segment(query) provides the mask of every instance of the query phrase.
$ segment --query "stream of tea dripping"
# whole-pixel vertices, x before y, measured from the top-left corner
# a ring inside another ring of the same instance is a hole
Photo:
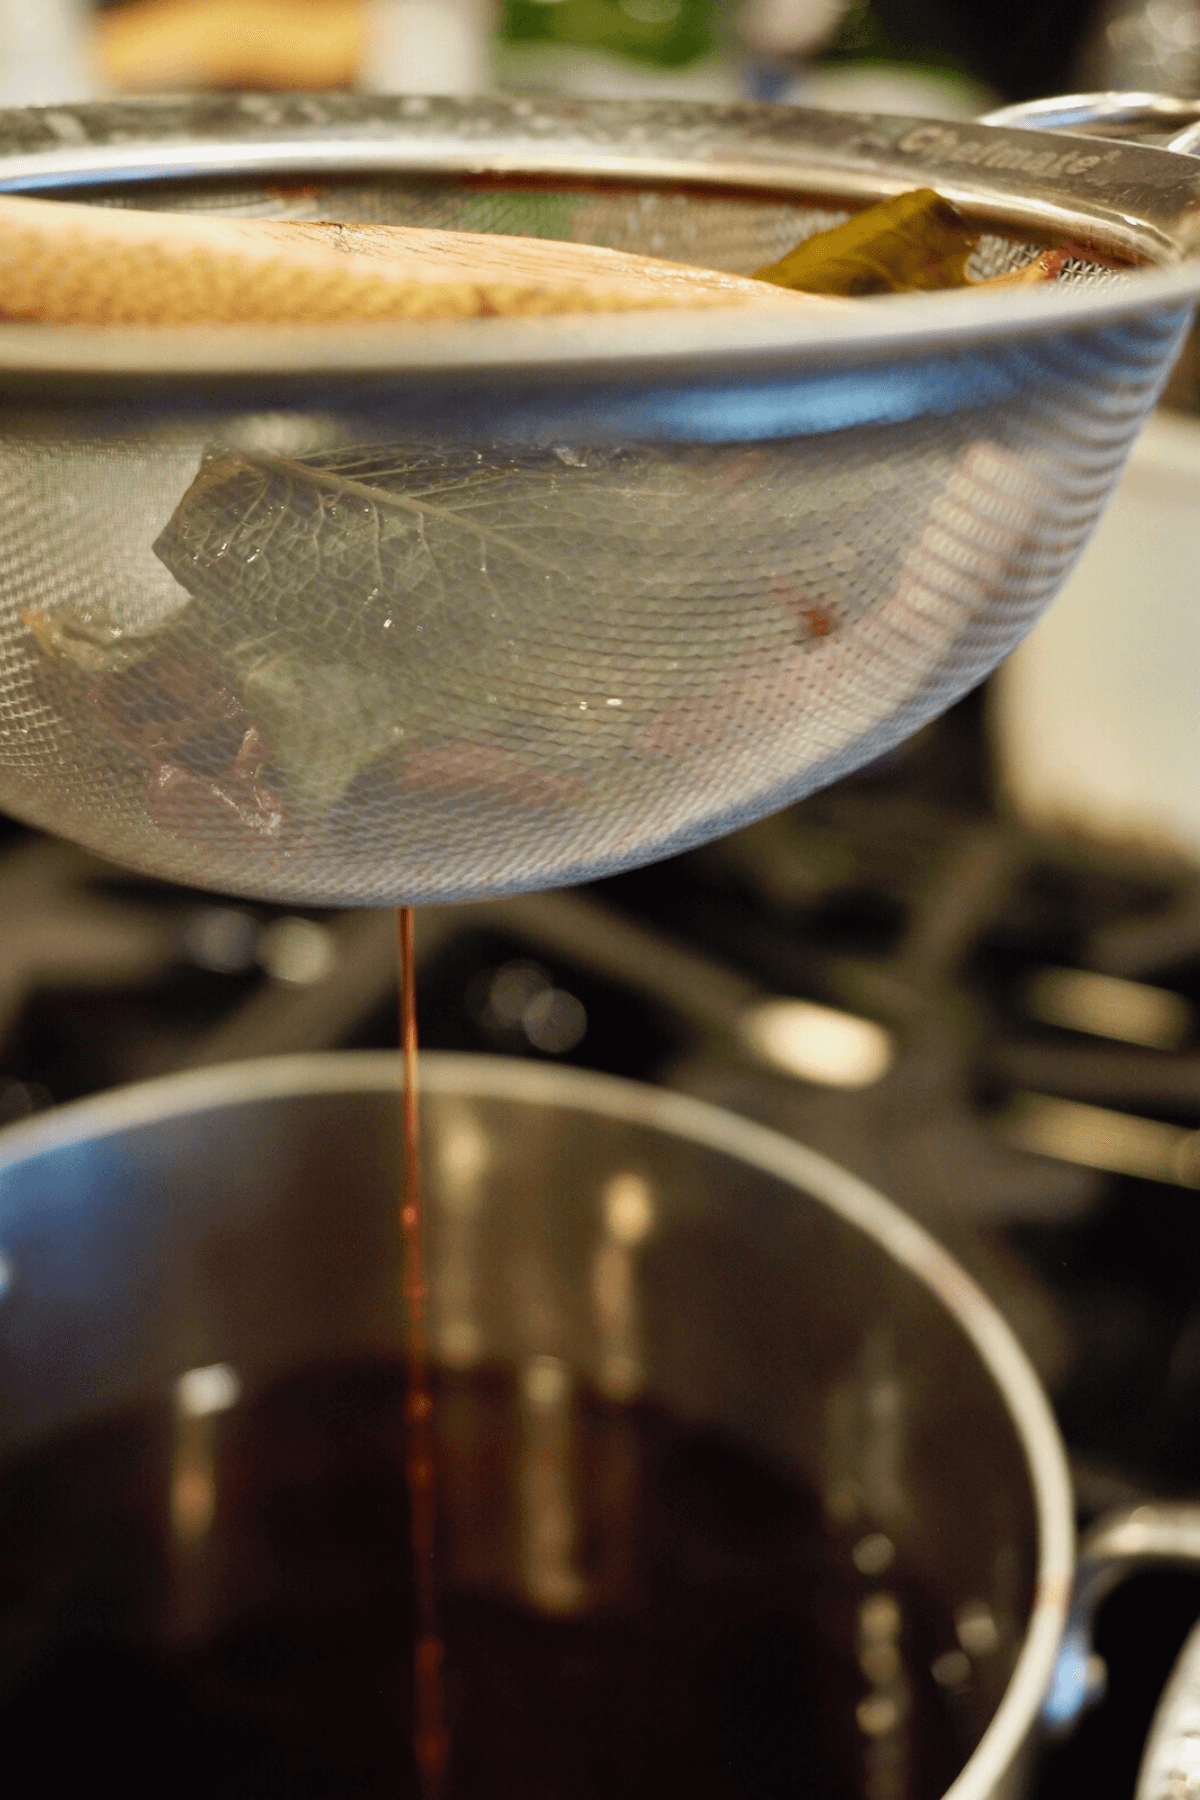
[[[407,1479],[410,1504],[415,1613],[413,1687],[414,1709],[414,1750],[423,1800],[442,1800],[449,1750],[443,1691],[443,1645],[438,1623],[436,1576],[436,1470],[432,1396],[430,1392],[422,1228],[413,908],[398,909],[403,1102],[404,1172],[401,1219],[404,1260],[403,1286],[409,1336],[409,1371],[405,1410]]]

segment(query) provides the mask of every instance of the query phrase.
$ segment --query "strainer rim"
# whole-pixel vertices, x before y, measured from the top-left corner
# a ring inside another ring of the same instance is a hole
[[[657,312],[403,324],[164,327],[90,327],[0,323],[0,382],[63,375],[126,379],[221,378],[234,384],[267,376],[322,378],[347,374],[462,376],[476,372],[519,380],[525,376],[591,384],[622,376],[699,381],[742,375],[801,378],[818,369],[965,351],[1031,338],[1102,328],[1152,312],[1194,307],[1200,298],[1200,255],[1172,267],[1130,271],[1120,286],[1057,292],[1053,284],[984,296],[962,290],[861,300],[862,316],[789,316],[787,308],[716,308],[687,316]]]
[[[213,113],[213,97],[141,99],[120,104],[0,111],[0,191],[41,193],[167,179],[298,173],[529,174],[585,169],[593,130],[597,179],[627,183],[644,164],[648,182],[684,182],[736,196],[756,191],[836,202],[928,184],[963,204],[1006,209],[1006,231],[1066,235],[1083,224],[1152,262],[1103,285],[1059,284],[985,292],[951,291],[870,299],[823,313],[780,297],[779,306],[356,326],[87,327],[0,323],[0,386],[67,375],[106,379],[217,378],[234,384],[266,376],[411,375],[430,380],[473,373],[511,380],[603,381],[621,373],[639,379],[700,380],[759,373],[801,380],[809,369],[960,351],[1049,332],[1089,330],[1158,309],[1192,306],[1200,296],[1200,166],[1167,150],[988,125],[758,105],[580,102],[497,94],[466,102],[397,97],[221,96],[226,111]],[[1012,160],[1083,158],[1099,166],[1082,176],[1020,178],[959,162],[982,147]],[[566,147],[549,152],[533,125],[560,128]],[[181,131],[179,119],[199,121],[194,138]],[[629,127],[614,149],[606,135]]]

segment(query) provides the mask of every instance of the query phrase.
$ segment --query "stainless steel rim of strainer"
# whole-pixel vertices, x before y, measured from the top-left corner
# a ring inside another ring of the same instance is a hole
[[[590,102],[494,95],[467,101],[362,96],[242,96],[0,111],[0,191],[72,194],[155,181],[344,175],[490,177],[670,186],[852,206],[927,184],[1002,233],[1035,242],[1076,242],[1132,268],[1121,284],[899,296],[828,317],[781,302],[780,308],[543,319],[352,327],[88,328],[9,324],[0,327],[0,382],[86,373],[102,376],[333,374],[372,370],[437,374],[474,368],[501,380],[541,374],[587,382],[622,373],[695,378],[956,349],[1193,302],[1200,294],[1200,170],[1192,158],[1166,150],[979,122],[958,123],[764,106]]]

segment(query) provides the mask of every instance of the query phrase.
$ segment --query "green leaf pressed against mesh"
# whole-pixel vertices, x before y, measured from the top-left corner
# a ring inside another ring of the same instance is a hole
[[[930,189],[919,189],[867,209],[845,223],[809,237],[778,262],[757,271],[757,279],[794,290],[833,295],[858,296],[922,289],[938,289],[966,285],[966,265],[980,235],[950,203]]]
[[[338,803],[357,774],[404,741],[404,728],[397,720],[392,688],[385,676],[343,663],[327,663],[292,649],[263,654],[261,646],[253,642],[232,647],[226,666],[239,674],[240,697],[270,747],[272,761],[286,777],[289,795],[301,816],[319,819]]]
[[[211,450],[153,548],[193,600],[180,616],[188,654],[209,657],[254,725],[297,813],[311,823],[335,807],[358,777],[370,771],[368,786],[426,780],[508,784],[536,726],[541,767],[559,784],[584,781],[614,755],[658,757],[657,721],[701,704],[732,678],[727,646],[729,612],[752,616],[748,655],[766,660],[839,627],[846,605],[823,550],[807,559],[810,521],[844,547],[861,534],[862,475],[857,465],[817,486],[796,467],[738,445],[528,450],[384,444],[291,457],[240,448]]]
[[[512,736],[514,716],[533,709],[576,723],[573,741],[585,749],[591,696],[623,691],[624,644],[614,631],[609,649],[572,663],[546,641],[545,623],[556,586],[589,592],[598,609],[621,582],[631,547],[669,538],[680,492],[669,460],[621,453],[504,455],[371,446],[295,459],[258,451],[212,450],[153,548],[194,601],[185,616],[188,637],[218,660],[232,688],[260,729],[299,813],[312,820],[335,806],[356,776],[390,754]],[[595,754],[620,723],[610,712],[596,717]]]

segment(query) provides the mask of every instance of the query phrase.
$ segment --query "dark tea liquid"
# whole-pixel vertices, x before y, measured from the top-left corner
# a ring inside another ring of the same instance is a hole
[[[745,1447],[643,1405],[620,1405],[588,1392],[556,1358],[450,1375],[429,1360],[421,1222],[412,917],[400,913],[405,1169],[401,1209],[408,1361],[309,1369],[216,1415],[184,1421],[164,1407],[77,1432],[0,1475],[0,1744],[29,1792],[72,1795],[103,1781],[127,1800],[628,1800],[937,1800],[964,1762],[973,1734],[930,1672],[955,1632],[919,1587],[895,1572],[872,1582],[855,1570],[850,1539],[829,1529],[816,1495]]]
[[[555,1608],[527,1592],[529,1501],[546,1477],[546,1412],[531,1418],[526,1376],[502,1369],[450,1376],[429,1371],[439,1425],[439,1600],[451,1800],[845,1800],[936,1800],[966,1758],[950,1702],[928,1671],[953,1638],[953,1624],[894,1569],[883,1582],[857,1575],[847,1542],[828,1531],[816,1496],[739,1445],[646,1407],[615,1405],[576,1388],[560,1395],[553,1436],[577,1589]],[[175,1422],[165,1413],[142,1413],[66,1438],[0,1478],[0,1740],[18,1792],[72,1795],[104,1782],[131,1800],[413,1800],[425,1784],[412,1749],[424,1726],[413,1652],[427,1628],[412,1553],[412,1518],[404,1426],[411,1390],[405,1366],[365,1364],[302,1373],[210,1420],[215,1510],[186,1567],[168,1521]],[[864,1621],[891,1646],[892,1727],[880,1731],[879,1683],[864,1673]]]
[[[422,1800],[441,1800],[445,1784],[448,1751],[443,1678],[444,1647],[438,1621],[437,1540],[437,1461],[433,1400],[429,1379],[420,1165],[417,1024],[413,908],[400,908],[397,913],[403,1092],[404,1183],[400,1210],[404,1256],[403,1286],[410,1359],[409,1383],[405,1411],[405,1433],[415,1608],[413,1749],[420,1778]]]

